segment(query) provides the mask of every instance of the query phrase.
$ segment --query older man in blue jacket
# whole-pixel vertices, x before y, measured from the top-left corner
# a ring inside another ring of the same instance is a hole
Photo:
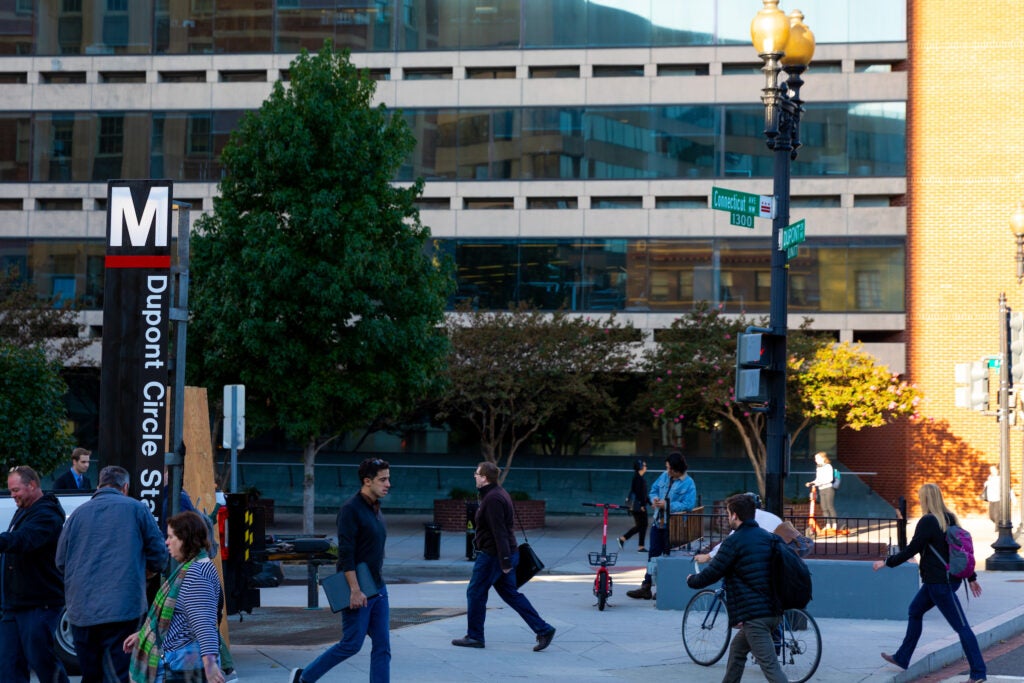
[[[154,518],[145,504],[128,496],[129,474],[124,468],[109,465],[100,472],[98,489],[89,502],[82,505],[70,516],[60,536],[56,558],[57,566],[64,572],[67,612],[82,673],[82,683],[110,683],[104,672],[113,670],[118,680],[128,683],[129,655],[122,649],[123,641],[137,630],[140,618],[146,613],[146,574],[163,570],[168,560],[168,552]]]

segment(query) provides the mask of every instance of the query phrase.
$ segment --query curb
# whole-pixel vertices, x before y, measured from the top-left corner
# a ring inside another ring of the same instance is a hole
[[[912,664],[908,669],[893,676],[890,680],[894,683],[910,683],[919,677],[936,672],[949,665],[965,658],[958,637],[955,633],[934,643],[934,650]],[[976,626],[976,636],[982,652],[996,643],[1024,632],[1024,606],[1020,606],[1012,610],[987,620]]]

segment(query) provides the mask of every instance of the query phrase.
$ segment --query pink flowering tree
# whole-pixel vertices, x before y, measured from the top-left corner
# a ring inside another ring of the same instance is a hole
[[[750,405],[734,401],[736,337],[749,326],[766,326],[766,320],[727,316],[719,309],[701,303],[692,312],[676,320],[655,349],[646,356],[652,381],[645,400],[656,428],[660,428],[666,445],[680,445],[683,423],[702,429],[711,429],[716,422],[731,426],[738,435],[753,469],[763,496],[767,453],[764,414],[751,410]],[[831,338],[811,331],[809,318],[798,329],[790,329],[787,344],[787,421],[791,427],[791,441],[813,423],[836,423],[855,430],[882,425],[898,417],[915,415],[921,398],[919,390],[901,380],[859,347],[834,343]]]

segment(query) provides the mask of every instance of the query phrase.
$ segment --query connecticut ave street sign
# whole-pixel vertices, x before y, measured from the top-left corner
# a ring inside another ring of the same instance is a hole
[[[775,212],[775,204],[773,196],[760,195],[713,187],[712,192],[711,208],[730,212],[730,224],[753,229],[753,217],[774,218]]]

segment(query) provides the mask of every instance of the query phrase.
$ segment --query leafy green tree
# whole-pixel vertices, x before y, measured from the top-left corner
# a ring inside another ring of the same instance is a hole
[[[674,428],[685,421],[706,430],[718,419],[732,426],[738,434],[756,475],[760,491],[764,494],[767,447],[765,441],[766,416],[734,400],[736,339],[749,325],[764,326],[765,320],[750,321],[743,316],[732,318],[704,303],[684,317],[676,320],[666,337],[647,358],[653,381],[646,400],[654,422],[668,434],[678,433]],[[902,381],[868,354],[847,344],[839,344],[809,329],[810,320],[806,320],[800,328],[789,330],[787,341],[787,421],[793,426],[791,441],[805,428],[814,423],[836,423],[855,430],[885,424],[901,416],[913,416],[921,396],[918,390]]]
[[[82,328],[71,302],[60,304],[54,299],[41,299],[35,286],[23,279],[16,269],[5,273],[0,273],[0,340],[23,349],[40,347],[46,351],[48,358],[61,361],[65,365],[86,365],[79,353],[92,343],[89,339],[81,338],[80,332]]]
[[[191,376],[209,388],[238,382],[247,386],[246,420],[253,434],[274,426],[303,446],[303,530],[313,532],[315,456],[322,447],[340,434],[401,412],[430,389],[440,371],[448,347],[441,320],[452,281],[447,270],[428,256],[429,229],[422,225],[414,202],[422,191],[422,179],[403,188],[391,183],[416,142],[404,119],[372,105],[375,83],[328,44],[314,56],[304,51],[289,67],[290,84],[278,83],[259,110],[245,116],[221,155],[224,172],[213,213],[198,220],[192,244],[192,321],[189,347]]]
[[[23,348],[0,339],[0,449],[6,468],[18,465],[29,465],[41,473],[50,472],[66,459],[74,444],[66,418],[66,409],[62,399],[68,388],[60,375],[61,361],[48,359],[45,349],[39,346]]]
[[[629,325],[620,324],[613,316],[605,321],[570,315],[564,311],[548,313],[522,306],[508,312],[463,311],[448,322],[451,345],[445,376],[447,390],[440,403],[439,418],[464,418],[479,436],[483,458],[501,467],[501,482],[507,475],[517,452],[541,427],[559,415],[567,416],[574,406],[588,406],[587,411],[578,411],[573,417],[582,419],[582,413],[603,414],[613,403],[611,388],[604,380],[610,375],[625,373],[633,364],[635,342]]]

